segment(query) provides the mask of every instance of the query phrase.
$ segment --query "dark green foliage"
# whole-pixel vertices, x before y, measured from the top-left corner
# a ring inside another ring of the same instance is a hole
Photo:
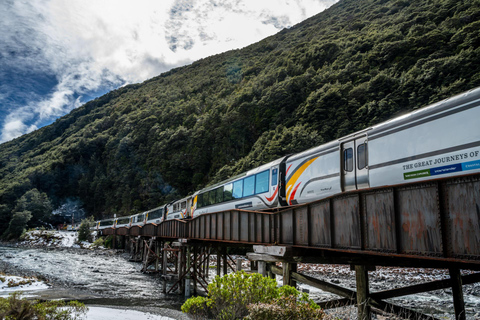
[[[0,145],[0,203],[8,209],[0,208],[0,220],[8,220],[3,211],[12,214],[17,199],[33,188],[46,193],[56,208],[65,198],[76,197],[83,201],[85,210],[97,218],[131,214],[155,207],[226,177],[287,154],[296,152],[368,127],[400,113],[421,107],[480,85],[480,0],[401,1],[397,0],[342,0],[326,11],[276,35],[245,48],[206,58],[185,67],[175,69],[140,84],[123,87],[90,102],[59,119],[51,125],[9,142]]]
[[[13,211],[15,213],[24,212],[28,212],[32,215],[28,222],[28,227],[32,228],[35,227],[46,226],[51,215],[52,211],[52,207],[51,202],[46,193],[40,192],[35,188],[28,191],[17,201]]]
[[[69,320],[82,319],[88,309],[85,305],[76,301],[72,301],[67,303],[61,300],[40,302],[36,300],[32,301],[22,298],[20,293],[17,292],[10,294],[8,298],[0,298],[0,319],[10,319],[21,320],[40,319],[63,320]]]
[[[4,233],[2,237],[3,238],[7,240],[14,239],[18,239],[26,229],[28,223],[31,219],[32,218],[32,214],[28,211],[24,211],[22,212],[15,212],[12,217],[8,225],[8,227]]]
[[[90,217],[82,220],[82,221],[78,230],[78,241],[80,242],[85,241],[92,242],[93,240],[92,233],[91,229],[95,224],[93,216]]]

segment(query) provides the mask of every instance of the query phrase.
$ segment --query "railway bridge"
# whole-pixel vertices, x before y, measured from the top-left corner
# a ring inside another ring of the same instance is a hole
[[[258,272],[268,276],[282,275],[284,284],[294,285],[299,281],[339,295],[340,299],[322,303],[322,307],[357,304],[359,319],[370,319],[371,313],[388,309],[405,318],[430,319],[436,318],[386,302],[388,298],[452,287],[456,319],[466,319],[462,285],[480,282],[480,273],[471,272],[463,276],[460,270],[480,271],[480,174],[474,174],[415,183],[353,191],[306,204],[268,211],[231,210],[205,214],[189,220],[167,220],[157,225],[153,223],[128,227],[100,229],[102,235],[113,235],[115,245],[125,248],[131,252],[133,258],[143,262],[145,271],[152,270],[160,272],[165,280],[175,274],[175,284],[168,288],[164,280],[164,292],[169,293],[180,291],[189,295],[192,281],[194,290],[199,286],[207,289],[209,254],[217,254],[217,274],[227,273],[229,269],[235,270],[235,263],[227,253],[227,248],[239,246],[253,248],[247,256]],[[450,279],[378,292],[370,292],[368,272],[378,266],[442,268],[449,270]],[[356,290],[352,290],[299,273],[296,267],[298,263],[349,264],[356,274]]]

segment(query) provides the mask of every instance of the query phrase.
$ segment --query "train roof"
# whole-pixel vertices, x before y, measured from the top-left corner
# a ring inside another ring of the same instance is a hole
[[[420,120],[430,116],[444,113],[456,108],[468,108],[473,106],[473,103],[480,101],[480,87],[476,88],[460,94],[434,103],[407,113],[378,124],[371,127],[371,131],[369,133],[369,137],[375,137],[375,135],[391,130],[402,126],[406,129],[412,124]]]
[[[305,158],[310,156],[311,155],[323,152],[328,152],[337,150],[339,145],[339,140],[335,140],[325,144],[305,150],[305,151],[295,154],[289,157],[288,157],[287,161],[294,161],[301,158]]]
[[[338,150],[340,143],[368,133],[369,139],[390,130],[403,126],[408,127],[408,124],[414,123],[419,120],[432,115],[443,113],[455,108],[466,107],[474,102],[480,101],[480,87],[479,87],[426,106],[391,119],[360,131],[358,131],[343,137],[293,155],[288,158],[288,161],[293,161],[297,159],[304,158],[317,153],[325,152],[329,153],[331,151]]]

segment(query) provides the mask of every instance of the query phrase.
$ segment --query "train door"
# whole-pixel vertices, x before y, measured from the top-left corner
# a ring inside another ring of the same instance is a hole
[[[367,137],[365,136],[356,137],[352,140],[342,143],[341,151],[342,173],[342,187],[343,191],[349,191],[369,187],[368,174],[368,160]]]
[[[342,187],[343,191],[355,190],[356,188],[355,173],[356,175],[355,164],[355,140],[342,143],[342,149],[341,147],[342,153]]]
[[[355,142],[356,152],[355,150],[356,164],[356,185],[357,189],[369,188],[368,164],[368,148],[367,139],[366,135],[356,139]]]

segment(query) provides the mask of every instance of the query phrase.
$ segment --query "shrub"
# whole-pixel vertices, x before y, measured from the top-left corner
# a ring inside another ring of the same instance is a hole
[[[105,245],[105,241],[104,239],[100,237],[101,238],[99,238],[94,241],[92,246],[95,248],[99,248],[104,246]]]
[[[193,297],[189,299],[182,305],[181,309],[183,313],[188,313],[191,317],[192,319],[197,320],[207,319],[212,317],[212,315],[207,305],[209,299],[204,297]]]
[[[8,298],[0,298],[0,319],[40,319],[63,320],[72,320],[79,319],[84,315],[88,309],[85,305],[76,301],[72,301],[68,303],[59,300],[42,302],[36,301],[30,301],[21,297],[21,293],[16,292],[11,294],[10,294]]]
[[[308,294],[300,292],[294,288],[289,286],[285,286],[278,288],[275,280],[263,276],[259,274],[248,274],[244,271],[232,273],[222,277],[215,277],[214,281],[208,285],[208,294],[207,298],[201,297],[195,297],[188,299],[182,307],[183,312],[189,314],[192,318],[197,319],[213,318],[222,320],[241,319],[249,315],[248,319],[322,319],[323,315],[323,311],[312,300],[308,298]]]
[[[282,320],[287,319],[291,320],[316,319],[323,319],[325,314],[316,303],[307,298],[308,302],[301,298],[297,299],[298,296],[292,295],[282,296],[273,300],[271,303],[257,303],[248,305],[248,310],[250,314],[244,319],[249,320]]]
[[[90,217],[82,220],[78,232],[78,240],[79,242],[84,241],[92,242],[91,227],[95,226],[94,225],[94,220],[93,216]]]
[[[104,242],[104,246],[107,248],[112,248],[113,246],[113,237],[114,236],[110,235],[106,237]]]

